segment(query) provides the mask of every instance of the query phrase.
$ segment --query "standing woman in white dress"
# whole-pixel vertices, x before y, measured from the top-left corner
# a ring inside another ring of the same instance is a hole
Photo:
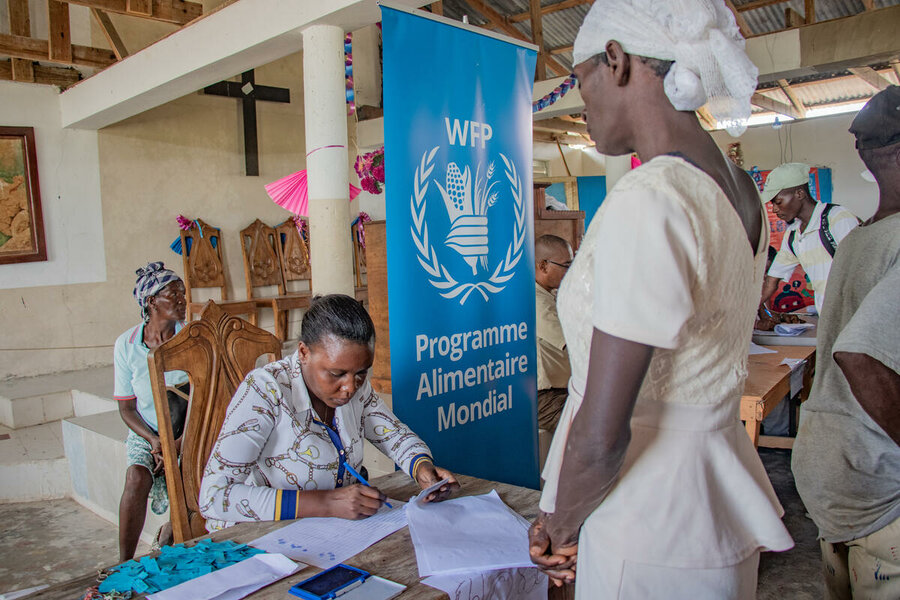
[[[760,550],[788,550],[794,544],[779,518],[783,513],[758,457],[739,419],[739,402],[746,374],[748,347],[767,253],[768,233],[758,192],[750,177],[727,160],[692,112],[705,104],[715,118],[741,133],[758,72],[746,55],[733,16],[721,0],[595,0],[576,39],[574,54],[588,128],[599,152],[609,155],[638,154],[644,165],[626,174],[606,196],[559,291],[559,313],[572,363],[568,398],[545,465],[541,511],[530,532],[532,559],[558,583],[576,581],[576,599],[752,599],[755,595]]]

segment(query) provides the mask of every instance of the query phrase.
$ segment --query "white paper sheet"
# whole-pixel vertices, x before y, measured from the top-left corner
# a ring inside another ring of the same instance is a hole
[[[235,564],[188,581],[149,596],[147,600],[239,600],[262,588],[291,574],[305,565],[296,563],[281,554],[259,554]]]
[[[524,568],[442,575],[436,575],[423,579],[422,583],[446,592],[452,600],[548,600],[548,578],[535,567]]]
[[[383,505],[375,515],[361,520],[349,520],[337,518],[307,518],[299,519],[284,527],[252,541],[248,545],[270,552],[282,553],[290,558],[325,569],[338,564],[352,557],[387,536],[406,526],[407,518],[403,502],[389,499],[394,508],[390,509]]]
[[[804,359],[796,359],[786,358],[779,364],[788,366],[791,370],[790,381],[790,394],[792,397],[798,393],[802,389],[806,360]]]
[[[749,348],[749,355],[756,355],[772,353],[776,353],[777,351],[765,347],[757,344],[751,341]]]
[[[491,570],[532,566],[528,550],[527,534],[529,523],[504,504],[494,490],[488,494],[458,498],[438,503],[424,503],[410,502],[407,509],[411,537],[414,545],[420,576]]]

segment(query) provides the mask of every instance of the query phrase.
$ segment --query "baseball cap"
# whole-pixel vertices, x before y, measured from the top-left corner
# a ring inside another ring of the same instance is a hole
[[[801,163],[785,163],[776,168],[771,171],[766,179],[764,188],[760,194],[763,202],[769,202],[780,192],[785,189],[809,184],[809,176],[810,168],[807,164]]]
[[[891,85],[871,98],[854,119],[849,130],[856,138],[856,148],[860,150],[880,148],[900,142],[900,86]]]

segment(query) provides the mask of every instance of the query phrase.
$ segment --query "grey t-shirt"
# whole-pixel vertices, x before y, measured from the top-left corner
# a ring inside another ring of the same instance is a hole
[[[867,354],[900,373],[900,217],[899,213],[870,225],[855,229],[838,246],[828,281],[828,290],[819,324],[817,344],[817,371],[809,400],[802,405],[800,426],[793,451],[792,466],[798,491],[823,538],[829,542],[842,542],[860,538],[877,531],[900,517],[900,448],[869,416],[854,397],[842,372],[833,359],[833,352],[840,351]],[[900,411],[900,399],[895,400]]]

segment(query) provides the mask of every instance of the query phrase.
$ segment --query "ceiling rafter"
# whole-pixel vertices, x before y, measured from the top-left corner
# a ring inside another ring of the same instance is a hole
[[[852,74],[865,82],[880,92],[893,84],[891,82],[871,67],[865,66],[863,67],[854,67],[848,69]]]
[[[66,3],[95,8],[110,13],[115,13],[145,18],[180,25],[184,25],[202,15],[202,4],[195,2],[188,2],[180,0],[148,0],[144,3],[136,0],[59,0]]]
[[[543,40],[543,31],[542,16],[540,0],[530,0],[532,41],[539,48],[536,64],[536,71],[535,80],[542,80],[546,79],[546,62],[547,54]]]
[[[466,4],[478,12],[488,21],[483,27],[490,29],[498,29],[507,35],[519,40],[531,43],[532,41],[511,24],[507,23],[503,16],[483,0],[464,0]],[[560,76],[564,76],[569,74],[569,70],[555,59],[549,56],[546,59],[547,67]]]
[[[0,34],[0,55],[36,61],[50,61],[50,46],[48,40],[44,40],[22,36],[6,34]],[[112,51],[98,48],[76,45],[72,45],[72,57],[71,62],[66,64],[99,68],[104,68],[116,62],[116,57]]]
[[[751,103],[756,106],[764,109],[797,119],[805,118],[793,106],[778,101],[768,97],[756,91],[751,98]]]
[[[559,11],[587,4],[592,4],[594,0],[565,0],[540,7],[543,15],[551,14]],[[513,23],[526,21],[530,18],[531,12],[527,11],[512,15],[506,18],[506,22]]]
[[[118,61],[129,55],[127,49],[107,13],[95,8],[90,9],[92,15],[95,19],[115,55]]]
[[[788,98],[791,104],[801,116],[801,118],[805,118],[806,114],[806,107],[786,79],[779,79],[777,82],[779,86]]]
[[[31,33],[30,28],[30,17],[28,7],[28,0],[8,0],[8,14],[10,30],[10,34],[30,37]],[[32,82],[35,80],[35,76],[32,61],[28,59],[18,58],[11,58],[11,77],[13,81]]]
[[[55,85],[64,89],[78,82],[81,78],[81,74],[74,68],[58,67],[47,66],[39,64],[33,64],[33,83],[42,84]],[[0,80],[13,80],[12,59],[0,59]]]

